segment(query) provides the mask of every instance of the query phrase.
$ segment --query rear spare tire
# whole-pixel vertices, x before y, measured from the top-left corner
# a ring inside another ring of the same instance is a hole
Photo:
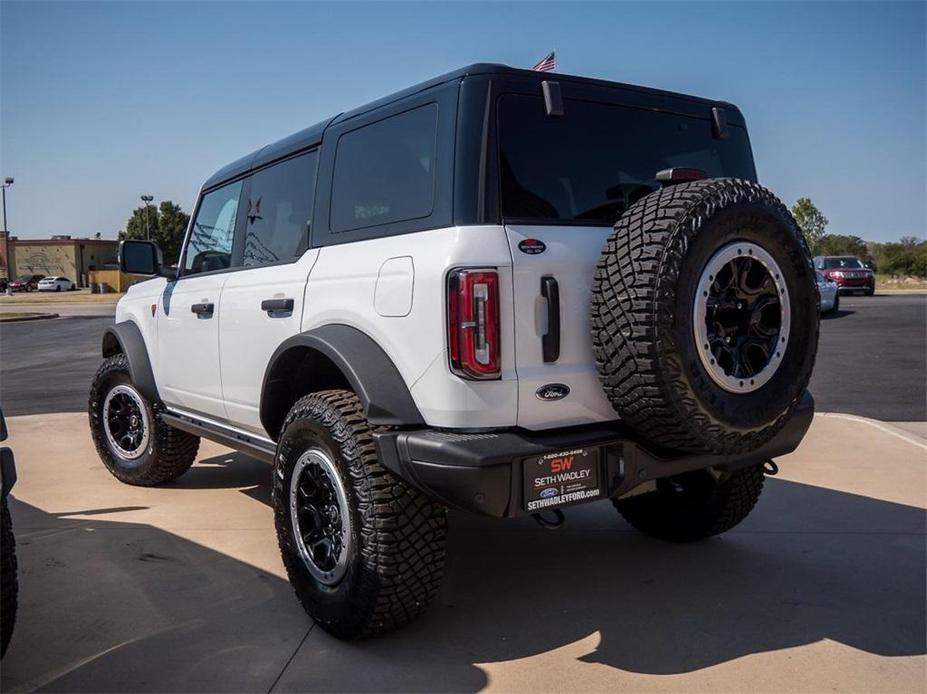
[[[668,186],[641,199],[623,215],[605,244],[594,278],[591,308],[592,337],[597,369],[606,394],[618,414],[637,434],[659,448],[738,455],[756,449],[773,437],[790,418],[811,377],[818,341],[817,295],[812,264],[805,241],[792,216],[774,194],[754,182],[738,179],[711,179]]]

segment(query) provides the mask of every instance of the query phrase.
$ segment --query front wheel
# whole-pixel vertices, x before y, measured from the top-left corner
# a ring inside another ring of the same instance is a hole
[[[694,541],[726,532],[744,520],[754,507],[762,491],[764,482],[764,463],[725,473],[717,473],[711,470],[700,470],[658,480],[655,490],[627,498],[614,500],[615,507],[628,523],[643,533],[664,540],[681,543]]]
[[[443,573],[445,555],[446,511],[380,465],[371,430],[356,394],[342,390],[330,390],[307,395],[293,405],[283,425],[273,470],[273,502],[279,547],[291,583],[306,612],[329,633],[347,639],[373,635],[405,625],[425,611],[437,592]]]
[[[839,309],[840,297],[838,292],[835,296],[833,306],[829,312],[833,315],[837,315],[839,313]]]
[[[124,483],[141,486],[153,486],[178,478],[194,463],[199,445],[199,437],[169,426],[160,417],[160,405],[151,403],[140,393],[131,380],[126,355],[117,354],[105,360],[98,370],[91,387],[88,409],[91,430],[98,453],[103,463],[114,476]]]

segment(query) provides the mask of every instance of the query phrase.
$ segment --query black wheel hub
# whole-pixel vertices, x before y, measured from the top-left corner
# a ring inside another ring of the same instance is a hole
[[[139,405],[133,398],[124,393],[119,393],[110,398],[107,416],[107,423],[109,432],[114,441],[125,451],[135,451],[141,444],[145,434],[142,415]]]
[[[705,321],[710,352],[724,372],[731,377],[741,379],[755,376],[769,364],[776,350],[781,324],[779,291],[773,277],[763,264],[751,257],[738,257],[725,264],[715,277],[708,292]]]
[[[298,531],[313,564],[322,572],[332,572],[336,567],[343,548],[344,530],[335,486],[327,473],[317,464],[310,463],[301,470],[297,484],[296,515],[298,522]]]

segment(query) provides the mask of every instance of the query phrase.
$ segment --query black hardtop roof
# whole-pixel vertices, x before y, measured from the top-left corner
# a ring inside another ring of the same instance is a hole
[[[478,75],[493,75],[529,78],[537,81],[548,80],[572,82],[588,85],[615,88],[686,101],[707,106],[719,106],[740,113],[736,106],[727,102],[714,100],[673,92],[611,81],[552,72],[540,72],[491,63],[476,63],[430,79],[322,121],[259,149],[221,168],[204,183],[203,188],[207,189],[225,181],[235,178],[271,162],[320,143],[325,129],[331,124],[340,123],[391,103],[448,82]]]

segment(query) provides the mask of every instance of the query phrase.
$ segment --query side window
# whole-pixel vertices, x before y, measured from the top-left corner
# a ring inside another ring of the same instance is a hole
[[[184,274],[186,275],[228,268],[231,263],[233,240],[242,185],[239,181],[210,192],[203,197],[192,228],[190,237],[184,256]]]
[[[330,223],[333,232],[343,232],[383,224],[426,217],[433,213],[435,192],[435,158],[438,104],[430,104],[384,119],[344,134],[339,138],[336,150],[332,185]]]
[[[315,151],[286,160],[254,174],[251,182],[246,221],[246,230],[242,265],[247,266],[258,265],[293,259],[307,244],[309,223],[311,219],[318,153]]]

